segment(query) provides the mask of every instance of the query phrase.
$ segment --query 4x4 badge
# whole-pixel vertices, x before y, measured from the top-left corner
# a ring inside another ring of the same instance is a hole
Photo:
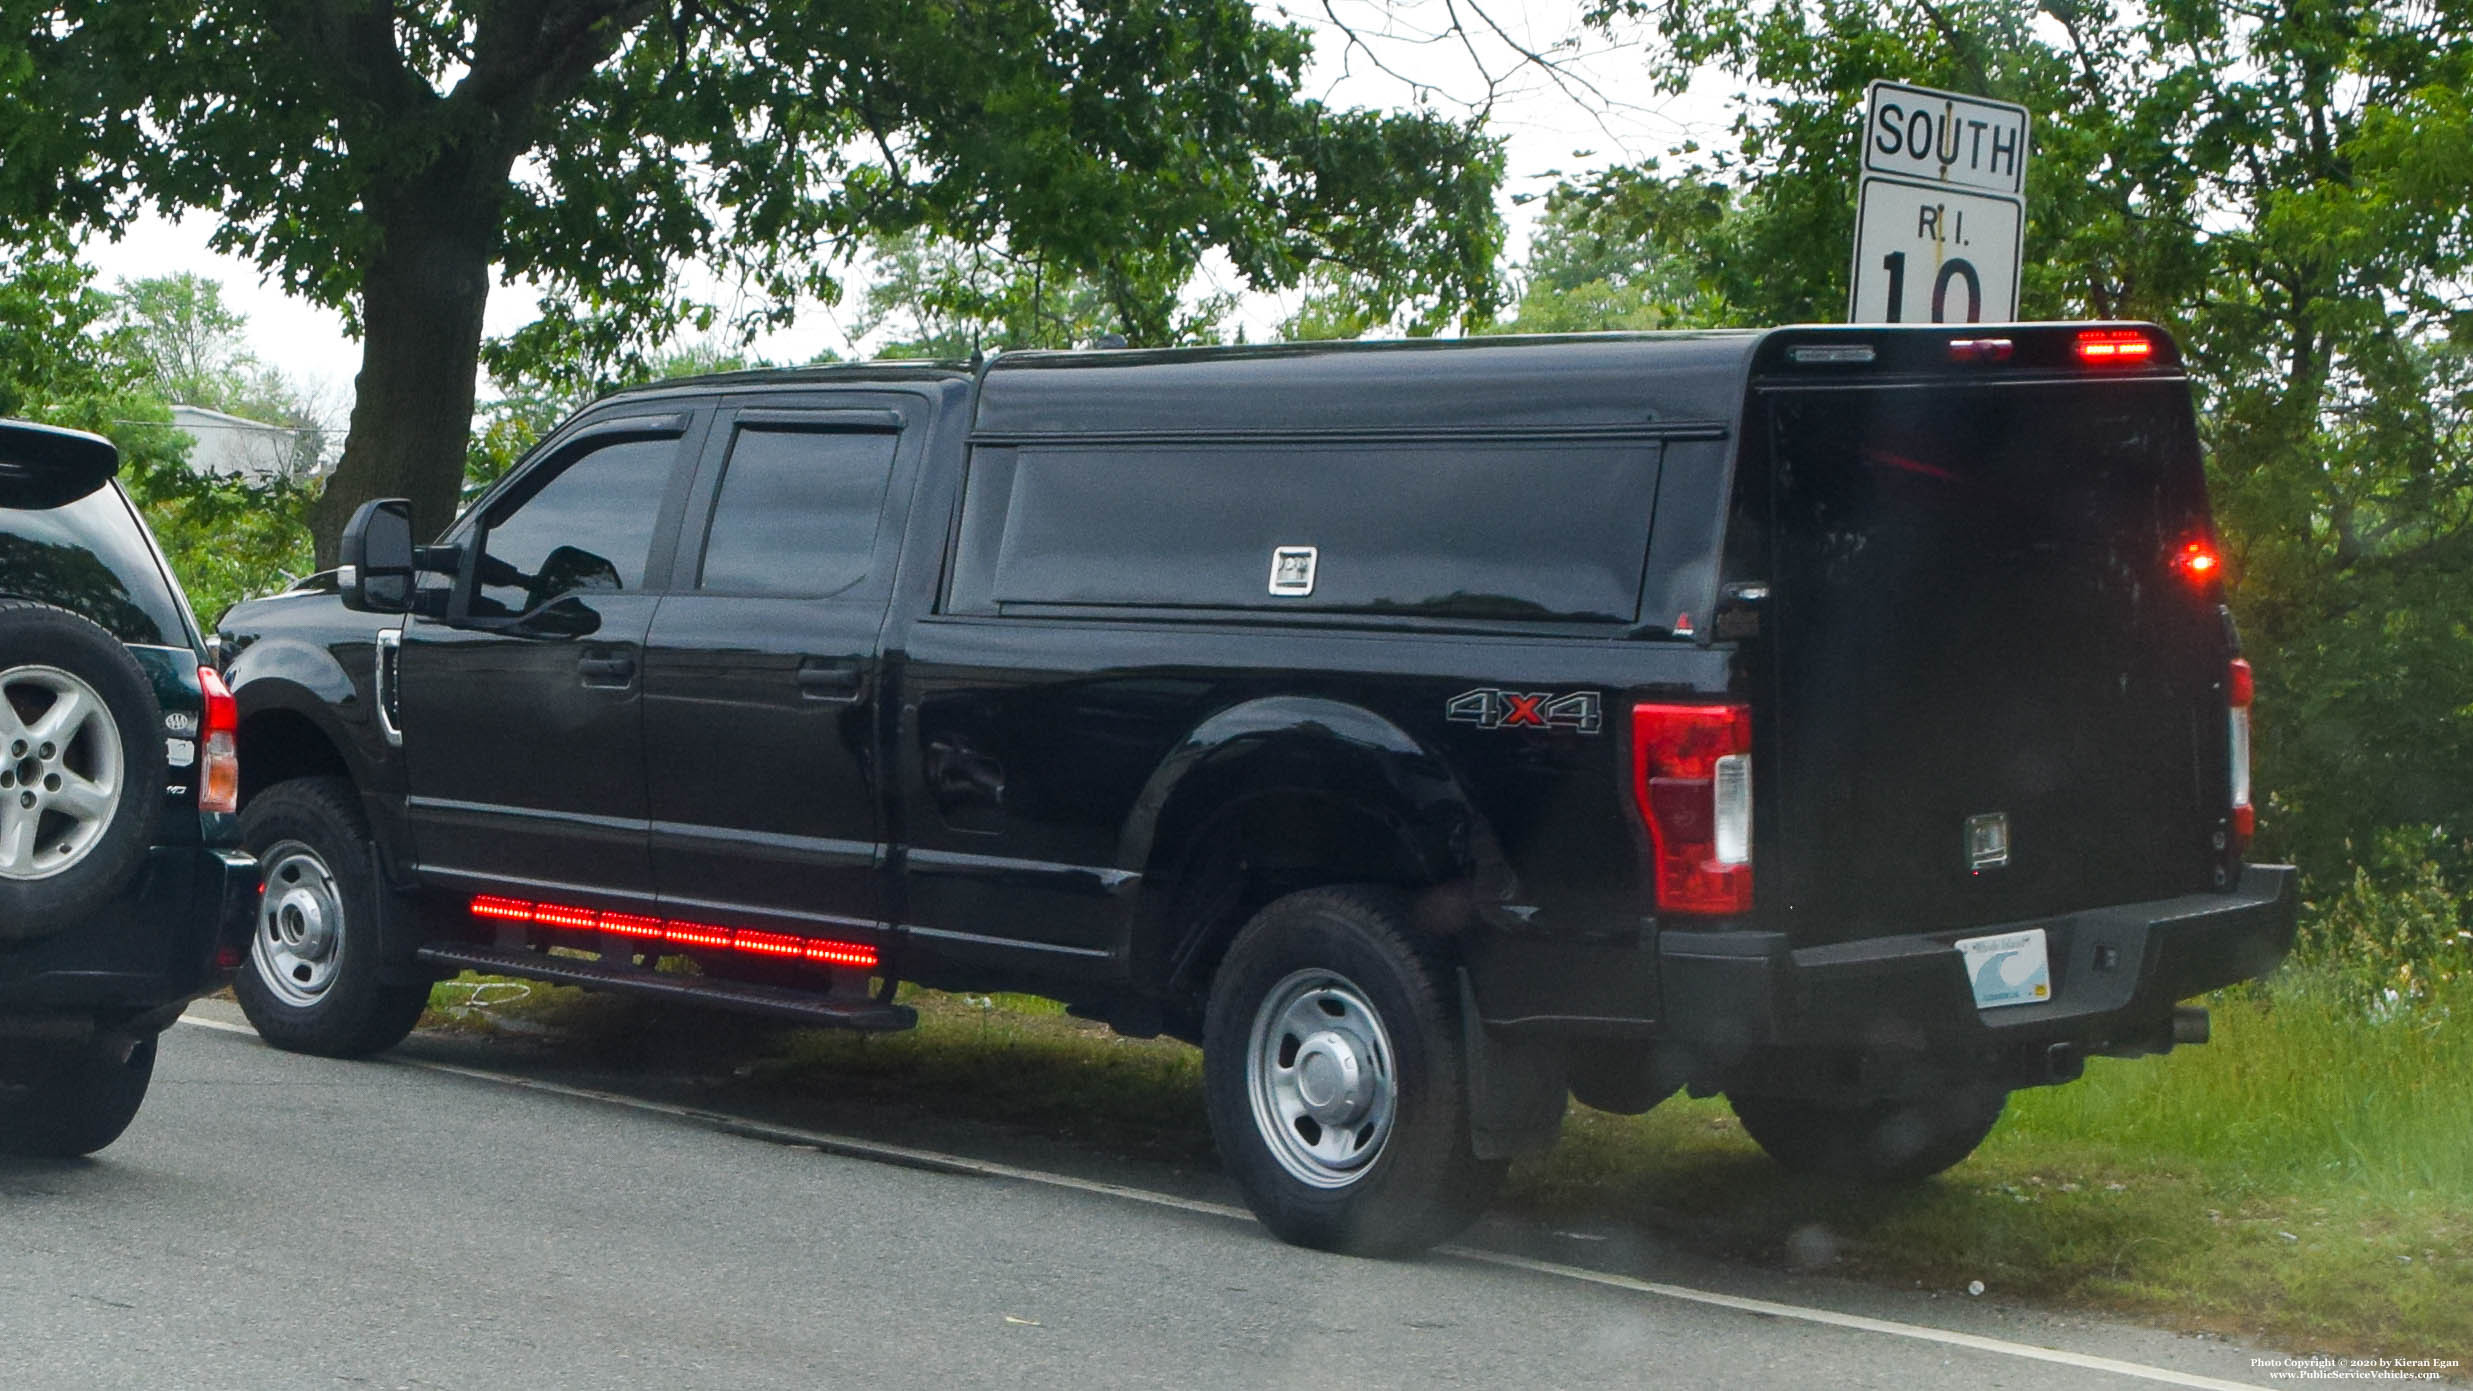
[[[1452,722],[1473,724],[1483,729],[1569,729],[1593,735],[1602,729],[1602,702],[1600,692],[1590,691],[1558,695],[1552,692],[1524,692],[1482,688],[1458,694],[1446,703],[1446,718]]]
[[[2010,860],[2010,837],[2006,813],[1994,812],[1974,815],[1967,818],[1965,824],[1966,853],[1970,871],[1979,871],[2006,866]]]

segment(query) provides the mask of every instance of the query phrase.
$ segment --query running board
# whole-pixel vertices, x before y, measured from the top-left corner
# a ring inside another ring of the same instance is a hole
[[[917,1013],[911,1007],[868,999],[854,1001],[769,986],[697,976],[676,976],[523,950],[456,944],[431,944],[418,949],[419,959],[436,965],[684,1003],[692,1003],[785,1019],[812,1026],[885,1033],[914,1027]]]

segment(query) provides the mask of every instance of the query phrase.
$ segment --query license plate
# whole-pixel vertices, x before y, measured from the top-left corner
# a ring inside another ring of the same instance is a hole
[[[1964,958],[1977,1006],[1982,1009],[2048,1001],[2051,997],[2051,982],[2045,930],[2031,929],[1958,941],[1954,944]]]

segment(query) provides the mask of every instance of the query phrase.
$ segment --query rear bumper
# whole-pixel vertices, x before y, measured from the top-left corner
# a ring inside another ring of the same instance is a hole
[[[68,1017],[116,1024],[162,1014],[228,982],[231,969],[218,964],[246,947],[255,912],[259,882],[257,861],[239,850],[188,846],[154,848],[122,895],[88,922],[45,938],[0,949],[0,1028]]]
[[[1666,1012],[1662,1035],[1688,1043],[1719,1067],[1765,1049],[1992,1059],[2065,1045],[2081,1054],[2158,1052],[2170,1046],[2172,1007],[2181,1000],[2269,972],[2290,951],[2297,922],[2296,869],[2252,864],[2234,891],[2099,908],[2021,922],[1792,950],[1781,934],[1666,932],[1658,940],[1658,970]],[[1978,1009],[1956,940],[2029,928],[2046,931],[2054,995],[2043,1003]]]

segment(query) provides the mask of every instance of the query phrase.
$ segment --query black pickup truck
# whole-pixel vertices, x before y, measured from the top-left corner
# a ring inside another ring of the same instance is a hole
[[[2178,1002],[2272,968],[2294,931],[2293,871],[2249,864],[2248,676],[2224,602],[2186,379],[2173,341],[2151,325],[1877,328],[1009,355],[970,365],[873,365],[716,376],[614,394],[571,419],[430,546],[415,547],[402,503],[363,508],[337,570],[226,617],[242,719],[244,830],[267,869],[266,905],[240,998],[271,1042],[343,1056],[398,1041],[438,972],[465,967],[878,1030],[910,1023],[896,983],[1044,993],[1126,1032],[1200,1043],[1210,1118],[1230,1172],[1273,1231],[1311,1246],[1395,1252],[1447,1237],[1481,1209],[1511,1155],[1551,1143],[1567,1101],[1638,1112],[1678,1090],[1727,1094],[1750,1133],[1784,1164],[1854,1177],[1919,1178],[1966,1156],[2016,1088],[2071,1080],[2089,1055],[2134,1056],[2204,1039],[2205,1015]]]

